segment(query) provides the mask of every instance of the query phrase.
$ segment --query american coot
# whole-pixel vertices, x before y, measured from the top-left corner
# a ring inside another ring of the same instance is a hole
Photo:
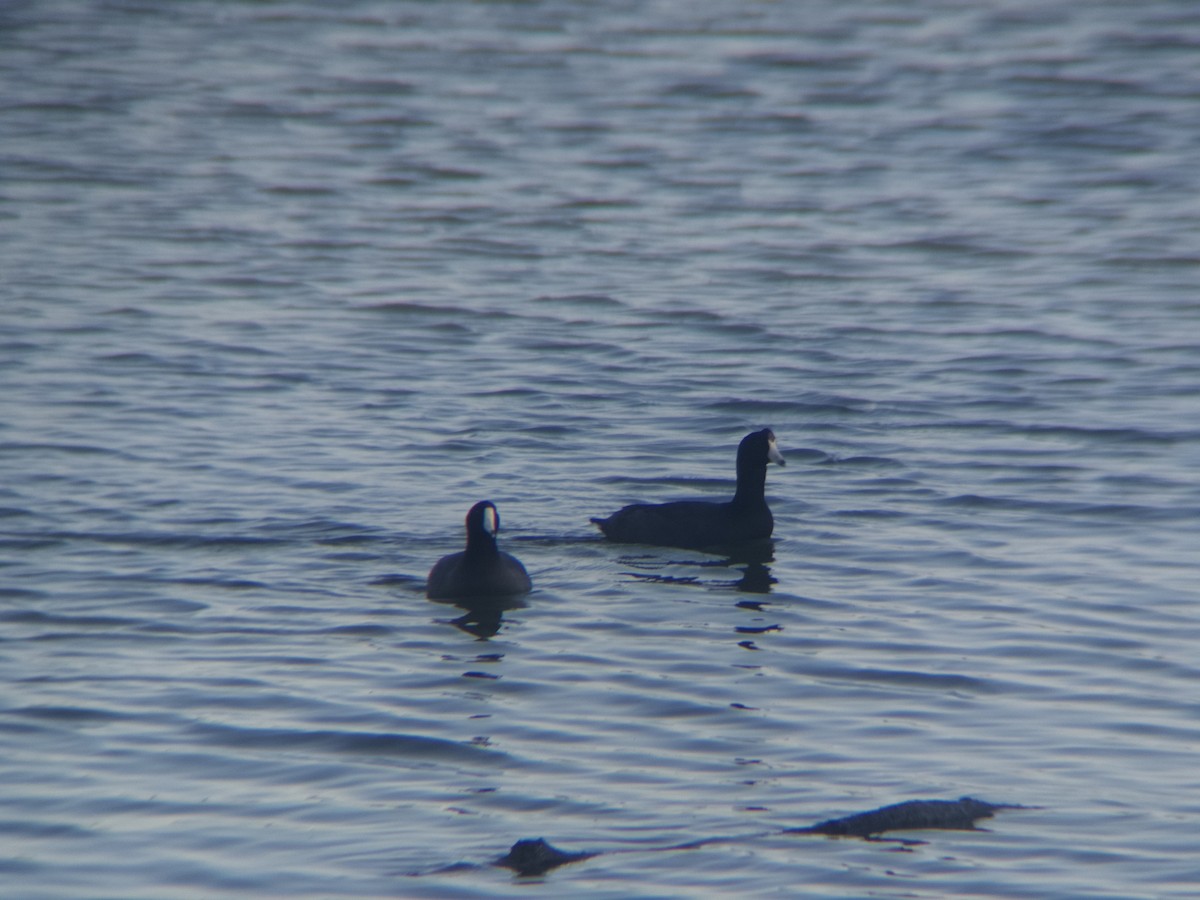
[[[522,563],[513,556],[498,549],[496,537],[499,527],[499,514],[491,501],[481,501],[472,507],[466,517],[467,544],[464,551],[448,555],[439,560],[430,571],[427,582],[427,596],[432,599],[452,599],[468,597],[489,597],[522,594],[531,590],[531,581]]]
[[[727,502],[679,501],[656,505],[640,504],[628,506],[605,518],[591,519],[609,539],[620,542],[639,543],[695,549],[730,545],[768,538],[773,532],[773,518],[764,496],[767,463],[774,462],[782,466],[786,463],[776,447],[775,436],[769,428],[746,435],[739,445],[737,456],[737,483],[734,498]]]

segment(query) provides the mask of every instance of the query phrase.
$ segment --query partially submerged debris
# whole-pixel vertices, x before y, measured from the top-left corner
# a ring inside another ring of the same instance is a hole
[[[934,829],[955,830],[977,830],[975,824],[978,819],[992,817],[996,810],[1027,808],[1015,805],[992,804],[969,797],[962,797],[955,801],[943,800],[911,800],[869,811],[826,821],[805,828],[787,829],[785,833],[814,833],[835,836],[850,836],[866,838],[889,831]]]
[[[886,832],[936,829],[947,830],[976,830],[976,820],[992,817],[997,810],[1038,808],[1011,804],[994,804],[968,797],[962,797],[957,800],[911,800],[848,816],[824,821],[811,826],[783,830],[772,834],[814,834],[872,839]],[[540,875],[565,864],[595,857],[600,853],[562,851],[539,838],[518,840],[506,855],[496,860],[493,865],[509,868],[523,877]],[[710,844],[743,840],[747,838],[726,837],[703,839],[673,846],[641,849],[657,851],[693,849]],[[612,852],[638,852],[632,849]]]
[[[569,853],[554,847],[543,839],[525,839],[517,841],[506,855],[496,860],[494,865],[513,869],[518,875],[527,876],[539,875],[565,864],[590,858],[598,854],[585,852]]]

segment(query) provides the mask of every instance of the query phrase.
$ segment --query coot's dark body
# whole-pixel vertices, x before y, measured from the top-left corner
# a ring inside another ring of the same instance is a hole
[[[678,501],[661,504],[637,504],[625,507],[606,518],[591,519],[610,540],[694,549],[731,545],[769,538],[773,532],[773,517],[765,499],[766,468],[769,462],[785,464],[775,445],[775,436],[768,428],[746,435],[739,445],[737,457],[737,487],[733,499],[726,502]]]
[[[516,595],[528,592],[532,587],[531,581],[522,563],[513,556],[498,549],[496,538],[499,527],[499,517],[494,504],[489,501],[481,501],[473,506],[466,516],[467,543],[464,551],[448,555],[439,560],[430,571],[427,582],[427,596],[432,599],[451,599]]]

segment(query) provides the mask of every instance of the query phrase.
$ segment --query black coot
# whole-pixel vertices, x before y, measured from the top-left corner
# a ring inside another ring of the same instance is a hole
[[[427,596],[432,599],[454,599],[468,597],[502,596],[526,593],[532,589],[531,581],[522,563],[513,556],[498,549],[496,535],[499,529],[499,517],[495,505],[489,501],[481,501],[472,507],[466,517],[467,542],[465,550],[444,557],[437,562],[429,573],[427,584]]]
[[[737,485],[734,497],[728,502],[678,501],[655,505],[639,504],[628,506],[603,519],[591,519],[608,538],[614,541],[696,549],[717,546],[726,546],[768,538],[773,533],[773,518],[764,496],[766,468],[770,461],[784,466],[785,461],[777,449],[774,434],[769,428],[746,435],[739,445],[737,457]]]

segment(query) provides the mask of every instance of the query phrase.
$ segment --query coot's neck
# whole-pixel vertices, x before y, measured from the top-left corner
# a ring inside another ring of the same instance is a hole
[[[485,531],[481,530],[477,532],[469,532],[465,551],[467,555],[478,558],[496,556],[499,552],[495,536]]]
[[[735,495],[731,504],[736,507],[747,507],[765,503],[765,484],[767,473],[766,463],[758,465],[739,461],[737,472],[737,483]]]

